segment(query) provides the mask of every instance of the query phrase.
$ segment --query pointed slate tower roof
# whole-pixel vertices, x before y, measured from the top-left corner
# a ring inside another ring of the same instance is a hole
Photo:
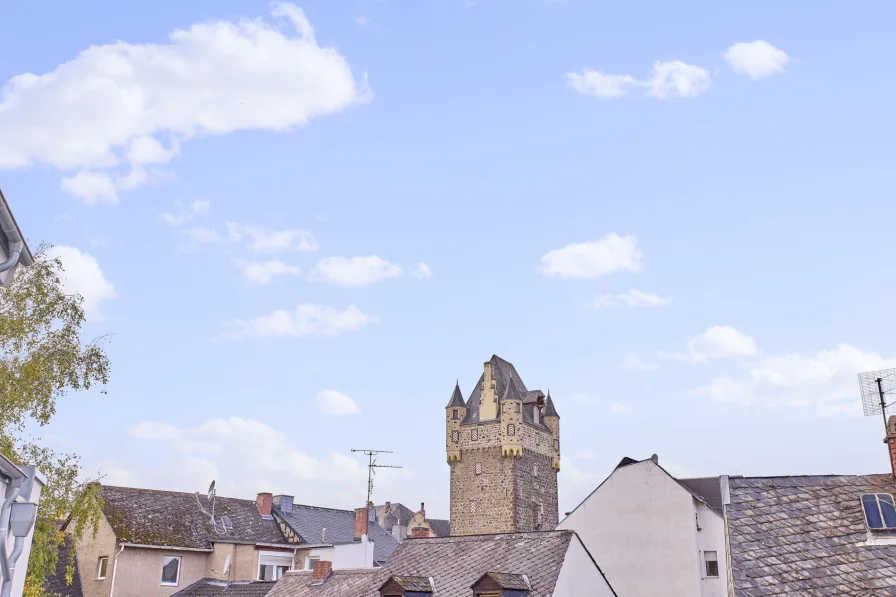
[[[549,391],[548,393],[542,415],[546,418],[549,417],[553,417],[560,418],[555,408]]]
[[[465,407],[466,405],[463,398],[458,382],[455,387],[450,400],[446,408],[457,407]]]
[[[513,379],[511,377],[506,386],[505,392],[501,399],[503,400],[508,399],[517,399],[521,398],[520,393],[515,384]]]

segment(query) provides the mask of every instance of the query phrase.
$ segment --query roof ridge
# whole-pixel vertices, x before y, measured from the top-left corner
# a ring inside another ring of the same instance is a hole
[[[485,533],[470,535],[453,535],[445,537],[432,537],[408,538],[414,541],[420,540],[431,541],[468,541],[480,538],[491,538],[497,540],[510,540],[522,538],[528,538],[535,535],[569,535],[575,532],[570,529],[554,529],[552,530],[523,532],[501,533]]]

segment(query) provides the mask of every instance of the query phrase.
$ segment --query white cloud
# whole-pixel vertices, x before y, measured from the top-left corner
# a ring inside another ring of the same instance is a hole
[[[646,83],[648,87],[648,94],[659,99],[666,99],[672,97],[680,97],[684,98],[695,97],[708,90],[711,84],[711,78],[708,71],[695,65],[690,65],[678,60],[663,62],[656,62],[651,76]]]
[[[758,350],[754,341],[751,337],[729,326],[723,325],[709,327],[705,332],[695,337],[688,342],[686,355],[672,355],[678,358],[696,363],[700,363],[710,360],[737,357],[749,357],[758,354]]]
[[[258,492],[286,493],[295,496],[296,502],[350,509],[359,506],[358,487],[364,488],[367,477],[366,462],[340,453],[312,453],[294,443],[280,430],[260,421],[236,417],[210,419],[196,426],[177,426],[166,423],[147,421],[140,422],[129,430],[132,441],[143,450],[159,454],[151,467],[138,469],[107,460],[101,468],[109,484],[124,483],[130,486],[145,486],[163,489],[204,493],[211,480],[215,480],[219,496],[253,499]],[[408,470],[396,470],[378,476],[377,489],[382,495],[390,495],[407,482]]]
[[[352,398],[344,394],[334,390],[324,390],[319,392],[316,398],[316,403],[318,411],[330,415],[350,415],[359,414],[361,411]]]
[[[316,240],[309,231],[296,229],[271,230],[263,226],[247,225],[228,221],[225,225],[227,230],[227,236],[230,241],[244,243],[251,252],[262,254],[288,251],[311,252],[318,250],[319,246]]]
[[[650,76],[646,79],[640,80],[628,75],[614,75],[591,69],[585,69],[580,73],[566,73],[567,82],[571,88],[580,93],[604,99],[614,99],[626,95],[631,88],[642,88],[646,95],[659,99],[666,99],[676,97],[688,98],[697,96],[708,90],[711,85],[711,75],[706,69],[677,60],[655,62]]]
[[[87,319],[94,321],[103,320],[103,315],[100,309],[102,301],[117,297],[114,286],[106,280],[105,276],[96,259],[92,256],[73,247],[65,246],[54,246],[47,253],[52,258],[59,258],[62,264],[63,270],[59,275],[65,292],[69,294],[80,294],[83,299],[83,306]]]
[[[625,293],[617,295],[602,295],[595,298],[589,305],[593,308],[597,309],[624,306],[631,308],[667,306],[673,302],[673,297],[660,297],[659,295],[632,289]]]
[[[611,402],[609,406],[609,410],[614,413],[621,414],[630,414],[631,410],[628,406],[620,402]]]
[[[591,69],[584,69],[581,74],[577,73],[566,73],[566,79],[571,88],[584,95],[589,95],[604,99],[611,99],[620,97],[626,94],[629,88],[638,85],[638,80],[628,75],[610,75]]]
[[[287,264],[279,260],[270,260],[259,262],[239,262],[238,265],[245,280],[253,284],[265,285],[270,283],[275,276],[297,276],[301,275],[301,270],[299,267]]]
[[[280,309],[251,320],[235,322],[235,330],[231,335],[235,340],[250,337],[267,337],[321,335],[332,335],[344,332],[356,331],[375,320],[352,305],[341,311],[328,306],[304,304],[291,311]]]
[[[112,204],[118,203],[118,193],[115,183],[110,176],[102,172],[88,171],[81,171],[70,177],[62,178],[62,190],[70,195],[81,198],[87,204],[107,203]]]
[[[787,53],[762,40],[758,40],[749,43],[743,42],[735,44],[728,48],[723,56],[735,73],[747,75],[750,79],[756,80],[787,71],[786,67],[791,59]]]
[[[749,365],[745,377],[718,377],[695,390],[696,394],[715,400],[744,406],[755,405],[769,407],[805,407],[813,409],[818,416],[863,415],[856,375],[861,372],[896,367],[896,357],[883,357],[873,352],[865,351],[846,344],[842,344],[833,349],[823,351],[811,356],[804,356],[794,353],[767,356]]]
[[[638,358],[636,354],[629,352],[625,356],[620,366],[623,369],[629,371],[655,371],[659,369],[658,365],[650,363],[644,363]]]
[[[332,114],[370,98],[365,81],[357,82],[344,57],[334,48],[320,46],[304,13],[293,4],[277,3],[272,15],[291,25],[292,35],[259,19],[204,21],[171,33],[167,44],[117,42],[92,46],[45,74],[22,73],[7,81],[0,100],[0,168],[20,168],[43,163],[74,174],[63,181],[63,188],[90,203],[117,201],[116,190],[132,187],[149,180],[141,166],[168,163],[177,155],[181,141],[208,135],[221,135],[244,130],[283,131],[299,127],[317,117]]]
[[[181,226],[193,220],[198,216],[204,216],[209,213],[211,204],[208,200],[196,200],[187,207],[185,207],[178,201],[174,201],[172,212],[166,212],[161,214],[161,218],[169,225],[175,227]]]
[[[541,258],[540,272],[547,276],[566,278],[595,278],[615,272],[624,270],[634,272],[640,271],[642,267],[641,261],[642,255],[637,248],[637,238],[633,235],[621,236],[611,233],[598,240],[579,243],[568,244],[562,248],[550,251]]]
[[[331,283],[342,286],[365,286],[374,284],[386,279],[399,277],[408,274],[417,278],[424,279],[433,276],[430,268],[424,263],[419,263],[415,269],[409,269],[383,259],[375,255],[362,257],[329,257],[320,259],[315,266],[310,275],[313,280]]]

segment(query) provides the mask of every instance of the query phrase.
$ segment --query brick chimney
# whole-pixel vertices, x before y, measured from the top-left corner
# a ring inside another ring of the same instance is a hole
[[[888,449],[891,465],[891,469],[893,473],[894,477],[896,477],[896,415],[892,415],[888,418],[887,425],[887,434],[884,441],[888,444]]]
[[[272,517],[272,503],[273,497],[271,493],[257,493],[256,502],[259,512],[262,517]]]
[[[328,577],[332,570],[332,562],[330,561],[318,560],[313,563],[312,578],[312,583],[320,584]]]
[[[360,541],[362,536],[368,534],[369,522],[368,508],[359,508],[355,510],[356,515],[354,535],[354,541]]]

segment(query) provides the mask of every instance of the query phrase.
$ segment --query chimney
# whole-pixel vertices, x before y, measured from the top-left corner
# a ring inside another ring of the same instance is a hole
[[[895,478],[896,476],[896,415],[891,415],[887,421],[887,434],[884,441],[888,444],[888,450],[891,463],[891,469]]]
[[[423,502],[421,502],[421,505],[420,512],[423,516],[423,517],[425,521],[425,506]]]
[[[369,517],[367,508],[359,508],[355,510],[356,516],[354,535],[354,541],[360,541],[362,536],[368,534]]]
[[[260,515],[264,518],[272,518],[272,501],[273,497],[271,493],[257,493],[256,502]]]
[[[273,495],[273,505],[279,509],[283,513],[287,515],[291,515],[293,508],[293,504],[294,496],[284,495]]]
[[[321,584],[328,577],[332,570],[332,562],[330,561],[318,560],[313,563],[312,580],[312,584]]]
[[[324,544],[326,543],[326,531],[327,531],[326,527],[323,527],[321,533],[321,543]]]
[[[386,513],[390,512],[391,504],[391,502],[390,501],[386,501],[384,507],[385,513]]]
[[[425,538],[429,537],[429,534],[427,528],[422,526],[418,526],[413,528],[411,534],[411,538],[415,539],[420,538]]]

